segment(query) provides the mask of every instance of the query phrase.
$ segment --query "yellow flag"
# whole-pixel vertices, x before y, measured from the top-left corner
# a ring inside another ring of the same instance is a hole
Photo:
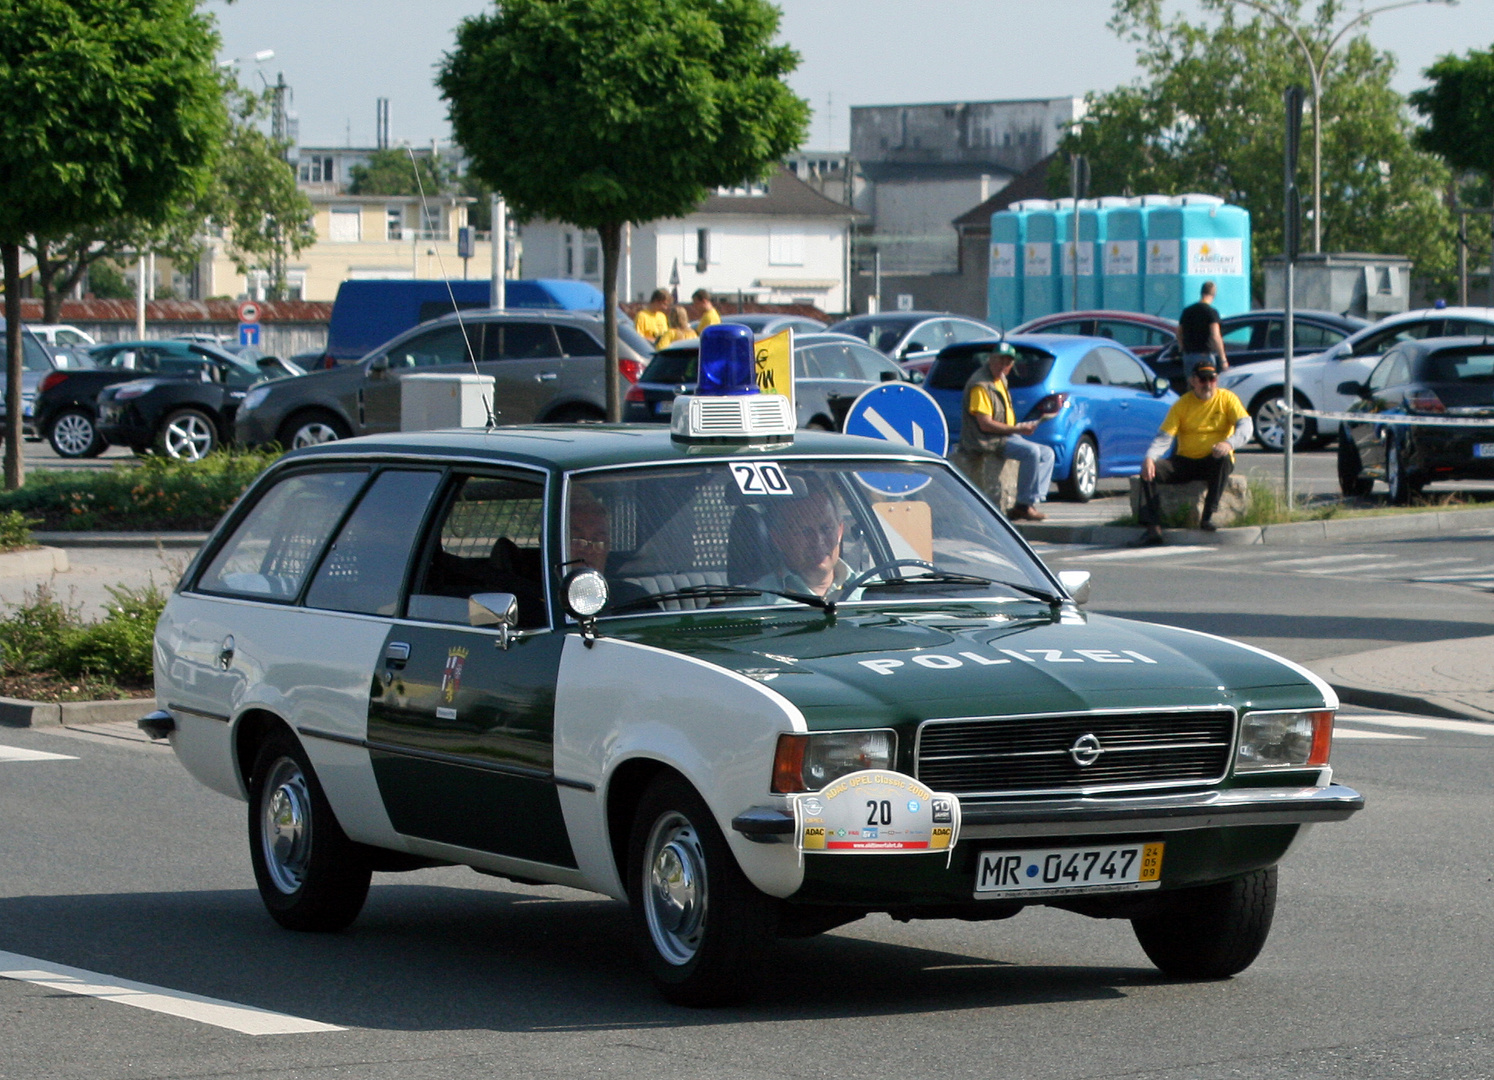
[[[787,397],[792,408],[794,401],[793,359],[793,329],[789,328],[773,336],[755,342],[755,373],[758,386],[761,392],[779,394]]]

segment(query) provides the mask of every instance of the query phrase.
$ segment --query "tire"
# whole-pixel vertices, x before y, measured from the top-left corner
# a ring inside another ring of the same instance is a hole
[[[98,433],[93,414],[89,411],[81,408],[69,408],[62,411],[51,423],[47,437],[52,448],[60,457],[76,459],[97,457],[109,445]]]
[[[282,425],[278,434],[278,441],[287,451],[349,438],[352,430],[341,418],[326,410],[311,410],[294,415]]]
[[[159,453],[174,460],[187,461],[199,461],[219,446],[219,437],[214,419],[203,411],[195,408],[182,408],[172,411],[163,422],[156,436],[156,448]]]
[[[1076,445],[1068,479],[1059,483],[1059,493],[1066,500],[1085,503],[1092,499],[1097,488],[1099,467],[1097,447],[1091,435],[1083,435]]]
[[[1389,489],[1389,499],[1392,504],[1400,506],[1407,505],[1420,495],[1424,484],[1423,480],[1411,472],[1406,462],[1398,439],[1392,431],[1388,439],[1386,450],[1386,482]]]
[[[744,876],[711,812],[695,790],[678,774],[668,773],[655,780],[643,794],[635,815],[628,846],[628,886],[634,942],[660,994],[675,1005],[710,1007],[738,1003],[753,991],[777,926],[777,902],[756,889]]]
[[[275,730],[258,750],[249,785],[248,831],[253,870],[262,900],[275,922],[290,930],[321,932],[342,930],[356,918],[366,900],[372,873],[362,849],[347,838],[336,820],[302,748],[288,732]]]
[[[1283,452],[1285,439],[1285,402],[1279,386],[1264,392],[1251,404],[1250,413],[1256,442],[1269,452]],[[1316,438],[1316,423],[1310,418],[1301,416],[1294,411],[1294,451],[1302,451],[1311,446]],[[1297,396],[1296,408],[1311,407],[1309,403]]]
[[[1189,979],[1225,979],[1243,971],[1257,958],[1268,937],[1274,912],[1277,887],[1277,869],[1273,866],[1228,882],[1178,891],[1164,910],[1155,915],[1132,920],[1137,939],[1150,960],[1168,976]]]
[[[1341,494],[1347,497],[1365,497],[1371,494],[1374,479],[1362,476],[1362,465],[1361,456],[1354,441],[1346,435],[1340,435],[1337,457],[1337,470]]]

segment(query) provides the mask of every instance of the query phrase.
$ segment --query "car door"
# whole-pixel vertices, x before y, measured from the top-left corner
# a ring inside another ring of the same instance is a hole
[[[540,473],[518,469],[454,474],[449,480],[421,549],[404,613],[391,627],[372,679],[368,724],[371,760],[383,803],[396,832],[419,840],[552,865],[575,867],[553,775],[554,694],[565,633],[552,629],[545,588],[545,477]],[[518,633],[509,635],[492,625],[473,625],[492,618],[469,598],[494,593],[515,596],[519,611]]]
[[[537,419],[552,400],[561,395],[577,393],[584,385],[585,364],[573,368],[565,359],[551,324],[542,321],[504,320],[488,323],[480,368],[482,373],[495,378],[494,420],[501,424],[529,423]],[[576,375],[582,375],[581,386],[577,385]]]
[[[1070,407],[1083,408],[1085,415],[1085,425],[1094,431],[1098,443],[1102,474],[1111,470],[1112,462],[1123,459],[1125,452],[1124,422],[1120,416],[1115,392],[1109,383],[1109,376],[1102,349],[1097,346],[1085,354],[1074,368],[1070,381],[1073,390]]]
[[[1353,411],[1374,416],[1398,407],[1400,403],[1391,401],[1387,390],[1409,382],[1409,364],[1403,350],[1391,348],[1373,369],[1367,381],[1368,398],[1357,399]],[[1382,477],[1386,463],[1386,447],[1394,432],[1385,426],[1368,422],[1348,424],[1349,433],[1360,453],[1361,468],[1368,470],[1377,470]]]
[[[394,343],[378,357],[362,363],[364,379],[358,389],[356,407],[348,412],[362,426],[359,435],[400,430],[401,410],[400,380],[408,374],[474,373],[473,359],[482,352],[482,322],[468,322],[464,325],[453,323],[419,331]]]
[[[1096,350],[1103,362],[1113,403],[1115,429],[1109,440],[1114,453],[1106,454],[1105,474],[1128,475],[1139,470],[1142,457],[1157,433],[1169,407],[1168,403],[1155,394],[1152,379],[1137,360],[1117,348],[1102,347]]]

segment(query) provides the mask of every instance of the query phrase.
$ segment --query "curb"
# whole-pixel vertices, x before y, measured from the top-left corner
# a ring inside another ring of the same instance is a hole
[[[53,573],[67,572],[71,566],[66,552],[59,547],[39,546],[22,550],[0,553],[0,577],[17,576],[43,576]]]
[[[1423,697],[1364,687],[1326,679],[1343,703],[1395,712],[1401,712],[1433,717],[1489,723],[1494,722],[1494,715],[1482,711],[1442,697]]]
[[[207,540],[208,532],[186,532],[135,533],[123,532],[86,532],[49,531],[32,533],[33,538],[39,542],[65,548],[168,548],[197,549]]]
[[[1294,545],[1330,544],[1349,539],[1392,539],[1453,533],[1494,525],[1494,509],[1488,510],[1444,511],[1290,523],[1277,525],[1224,528],[1212,534],[1198,530],[1168,529],[1163,532],[1173,542],[1222,545],[1261,544]],[[1124,545],[1139,536],[1141,527],[1101,525],[1082,526],[1038,523],[1013,523],[1025,539],[1059,543],[1082,543],[1112,546]]]
[[[0,697],[0,726],[15,727],[68,726],[134,720],[153,710],[155,706],[155,698],[48,703]]]

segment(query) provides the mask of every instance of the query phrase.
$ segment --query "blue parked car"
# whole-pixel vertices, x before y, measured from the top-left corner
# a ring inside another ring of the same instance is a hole
[[[1106,338],[1062,335],[1029,334],[1007,337],[1019,357],[1008,379],[1014,410],[1020,421],[1055,412],[1054,418],[1044,421],[1030,437],[1055,449],[1054,477],[1064,498],[1084,502],[1093,497],[1099,478],[1136,475],[1146,451],[1177,394],[1133,353]],[[948,421],[952,446],[957,444],[962,418],[963,389],[971,374],[983,363],[995,339],[949,345],[939,353],[923,387],[937,400]]]

